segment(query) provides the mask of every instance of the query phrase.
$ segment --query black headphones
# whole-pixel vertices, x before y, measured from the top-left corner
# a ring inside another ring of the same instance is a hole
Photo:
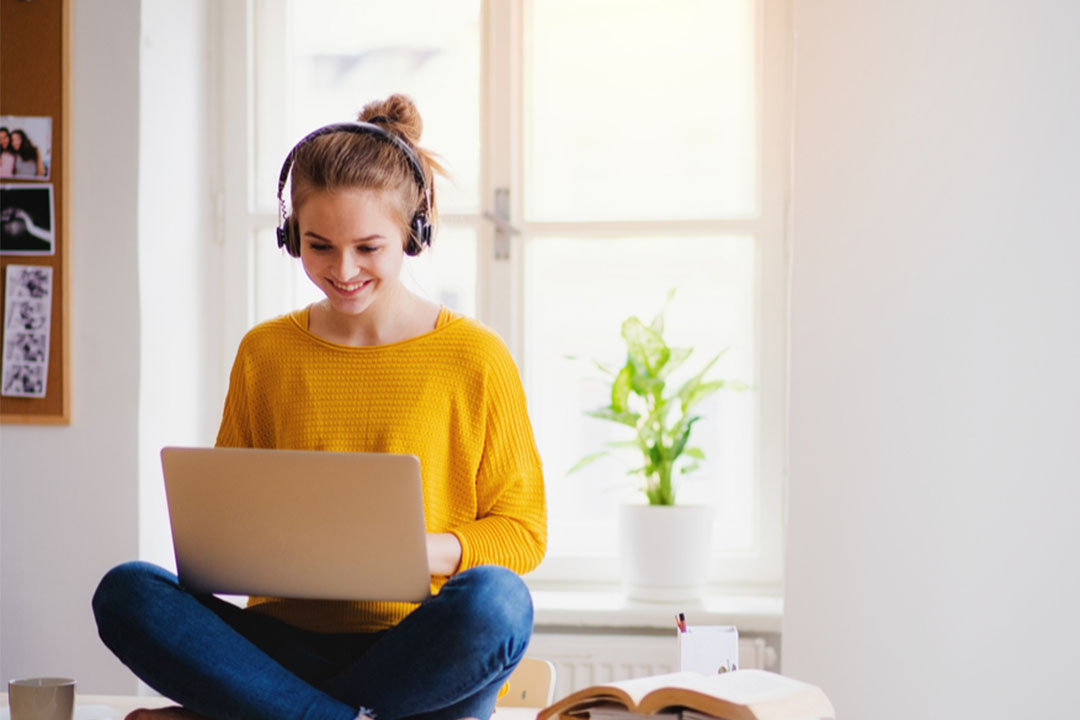
[[[414,150],[402,139],[379,126],[369,122],[343,122],[325,126],[313,131],[300,140],[286,156],[279,177],[277,195],[281,219],[276,231],[278,246],[285,248],[290,255],[297,257],[301,254],[299,238],[294,236],[283,198],[283,192],[290,173],[296,152],[308,142],[319,136],[339,132],[373,135],[391,143],[400,151],[409,165],[424,200],[423,207],[415,212],[410,222],[410,234],[405,249],[406,255],[415,256],[431,243],[432,225],[429,217],[431,198],[422,166]]]

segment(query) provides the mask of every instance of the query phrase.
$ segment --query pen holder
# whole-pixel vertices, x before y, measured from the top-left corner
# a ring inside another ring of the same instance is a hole
[[[686,626],[686,631],[677,631],[677,665],[680,671],[692,671],[707,675],[728,672],[738,669],[739,652],[738,633],[736,626]]]

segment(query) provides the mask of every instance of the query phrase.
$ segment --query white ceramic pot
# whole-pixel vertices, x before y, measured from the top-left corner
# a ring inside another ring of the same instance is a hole
[[[652,506],[626,504],[621,507],[619,522],[621,566],[624,589],[629,599],[651,602],[699,602],[708,571],[712,534],[712,507],[697,505]]]

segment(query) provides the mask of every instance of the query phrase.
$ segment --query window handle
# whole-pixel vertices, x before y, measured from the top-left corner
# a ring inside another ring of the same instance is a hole
[[[506,220],[493,213],[490,211],[484,211],[483,216],[486,219],[492,222],[495,226],[497,231],[507,233],[511,235],[516,235],[520,234],[520,230]]]
[[[494,202],[494,212],[484,210],[483,217],[493,223],[495,228],[494,259],[499,260],[508,260],[510,256],[510,236],[520,234],[520,230],[510,223],[509,188],[496,188]]]

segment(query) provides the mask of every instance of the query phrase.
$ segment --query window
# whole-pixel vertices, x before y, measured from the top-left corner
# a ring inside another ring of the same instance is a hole
[[[623,362],[619,325],[631,313],[649,321],[675,289],[666,313],[669,342],[695,348],[688,372],[728,347],[714,373],[753,384],[752,393],[721,392],[710,399],[693,438],[708,454],[702,469],[682,481],[679,500],[711,503],[716,509],[714,584],[775,590],[779,587],[785,437],[785,219],[787,175],[787,4],[773,0],[674,0],[662,4],[641,0],[422,0],[376,5],[330,0],[311,2],[257,0],[246,7],[225,9],[225,36],[248,36],[249,48],[224,49],[228,70],[223,87],[225,124],[248,140],[233,147],[225,213],[233,276],[248,279],[237,287],[225,343],[232,348],[250,324],[317,299],[298,263],[275,249],[276,181],[281,161],[293,141],[318,125],[354,117],[363,103],[398,91],[412,95],[425,118],[424,144],[443,155],[453,182],[438,181],[442,224],[432,252],[409,261],[406,282],[428,297],[483,320],[502,334],[520,365],[547,477],[550,518],[550,556],[532,578],[535,583],[616,582],[616,503],[636,496],[626,463],[610,457],[567,477],[577,459],[620,436],[617,429],[582,413],[604,403],[607,389],[588,361]],[[502,215],[513,230],[499,232],[494,215]]]

